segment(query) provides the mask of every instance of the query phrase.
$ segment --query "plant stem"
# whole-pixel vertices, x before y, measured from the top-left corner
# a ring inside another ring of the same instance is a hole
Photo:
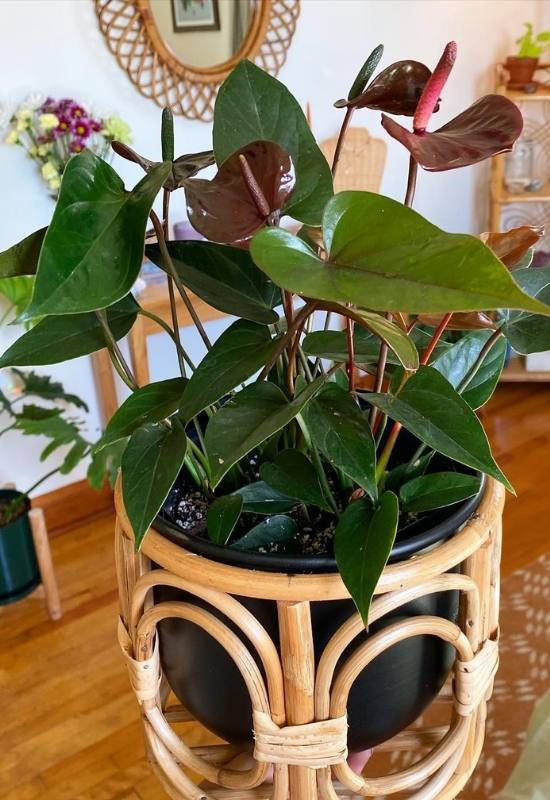
[[[443,316],[441,321],[434,333],[420,361],[420,365],[427,365],[430,358],[441,337],[452,317],[452,312]]]
[[[480,352],[476,361],[460,383],[457,388],[457,393],[462,393],[470,384],[479,371],[487,355],[502,335],[500,329],[496,329],[492,334],[484,345]]]
[[[353,107],[347,107],[342,125],[339,133],[332,164],[332,176],[334,181],[342,149],[347,131],[353,115],[354,109]]]
[[[106,313],[104,309],[96,310],[96,315],[100,323],[104,333],[107,345],[113,365],[121,378],[128,387],[134,391],[139,388],[135,379],[116,341],[108,324]]]
[[[16,423],[15,422],[13,423],[2,430],[0,430],[0,436],[1,436],[8,432],[16,427]]]
[[[41,478],[29,488],[26,492],[22,493],[23,496],[29,496],[32,491],[33,491],[46,480],[54,475],[60,471],[59,467],[52,470],[45,475]],[[86,453],[83,457],[85,457]]]
[[[167,247],[163,229],[156,213],[151,211],[150,216],[157,238],[162,257],[164,267],[167,272],[172,278],[177,289],[207,349],[210,350],[212,346],[208,336],[178,275]]]
[[[167,275],[167,279],[173,331],[177,354],[180,373],[182,377],[186,377],[184,357],[182,351],[176,300],[173,279],[170,275]],[[173,121],[170,114],[165,114],[163,110],[163,160],[165,149],[169,150],[171,141],[173,153]],[[170,193],[165,189],[163,193],[163,220],[162,227],[164,240],[168,239],[169,235],[169,215]],[[169,125],[172,121],[172,127]],[[172,134],[170,139],[170,130]]]
[[[381,391],[383,383],[388,353],[388,345],[383,341],[380,346],[378,363],[373,392],[378,393]],[[369,420],[371,428],[374,433],[376,420],[378,415],[378,409],[374,406],[372,406]],[[388,312],[385,316],[389,322],[392,318],[392,314]]]
[[[294,334],[298,328],[307,318],[311,314],[316,310],[318,301],[308,300],[302,308],[298,312],[291,325],[286,332],[281,338],[275,351],[270,360],[266,365],[257,379],[262,380],[266,378],[279,357],[283,352],[287,346],[292,340]]]
[[[409,207],[412,207],[414,199],[416,187],[418,168],[418,164],[411,154],[409,161],[409,167],[407,185],[406,194],[404,204]]]
[[[160,317],[146,309],[140,307],[139,312],[138,313],[152,320],[162,328],[171,338],[179,352],[192,370],[196,369],[195,365],[186,351],[178,340],[171,327]]]

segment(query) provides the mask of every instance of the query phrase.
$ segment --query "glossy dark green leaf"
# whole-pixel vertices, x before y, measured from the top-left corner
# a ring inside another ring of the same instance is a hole
[[[246,320],[237,320],[226,330],[218,338],[192,375],[183,395],[180,410],[182,418],[188,421],[202,410],[234,389],[250,377],[269,361],[277,342],[271,335],[267,326]]]
[[[82,409],[87,412],[89,410],[87,405],[81,398],[74,394],[67,393],[61,383],[53,380],[50,376],[44,375],[40,375],[34,371],[28,372],[23,372],[17,369],[12,369],[12,372],[16,375],[25,395],[36,397],[53,402],[59,400],[76,407]]]
[[[307,407],[305,414],[305,421],[313,442],[333,466],[340,469],[366,491],[371,497],[376,498],[377,492],[375,474],[375,446],[368,420],[368,415],[360,409],[348,392],[333,384],[328,384]]]
[[[468,235],[447,233],[433,225],[416,212],[389,198],[366,192],[341,192],[328,203],[323,222],[325,243],[330,259],[324,263],[303,241],[280,229],[262,229],[251,242],[251,252],[255,262],[277,284],[293,292],[317,299],[345,304],[350,302],[373,310],[415,313],[483,310],[508,307],[550,314],[550,309],[522,292],[507,269],[479,239]]]
[[[47,228],[44,228],[32,233],[16,244],[1,253],[0,254],[0,278],[8,278],[32,275],[36,273],[40,252]]]
[[[407,462],[396,466],[387,472],[384,482],[384,488],[393,491],[397,493],[400,487],[405,483],[424,474],[434,454],[434,450],[429,452],[419,457],[412,463]]]
[[[470,333],[463,337],[446,352],[432,362],[432,366],[440,372],[451,384],[457,390],[477,362],[483,348],[492,334],[492,331],[479,331]],[[491,349],[484,359],[481,367],[461,394],[471,407],[475,409],[479,408],[487,402],[494,392],[504,365],[506,353],[506,341],[503,335]]]
[[[387,562],[395,540],[399,514],[397,497],[391,492],[383,492],[378,505],[374,508],[371,501],[365,498],[352,502],[346,509],[339,519],[335,534],[335,555],[340,574],[360,614],[365,626],[368,626],[368,615],[372,598],[381,574]]]
[[[526,354],[540,352],[550,349],[550,319],[539,314],[509,312],[505,315],[506,321],[502,330],[514,350],[521,354]],[[516,270],[513,275],[520,287],[528,294],[545,303],[550,303],[550,268]]]
[[[302,453],[296,450],[285,450],[280,452],[273,463],[265,463],[260,466],[260,476],[264,482],[283,495],[293,497],[303,503],[316,506],[330,512],[332,508],[325,497],[316,471],[310,460]]]
[[[257,140],[267,140],[275,142],[290,155],[296,172],[296,183],[291,201],[286,208],[286,213],[307,224],[316,225],[320,223],[324,206],[332,194],[332,180],[329,166],[317,144],[300,105],[284,85],[249,61],[241,61],[219,89],[215,105],[213,139],[216,161],[220,165],[235,152]]]
[[[251,236],[270,221],[278,218],[284,206],[288,203],[294,189],[294,172],[291,160],[287,152],[273,142],[257,141],[231,155],[221,166],[212,180],[194,179],[186,182],[185,187],[188,217],[191,225],[209,241],[228,244],[246,248]],[[261,201],[255,200],[247,184],[244,174],[245,169],[249,171],[262,195]]]
[[[25,333],[10,346],[0,358],[0,367],[15,366],[31,366],[58,363],[95,352],[105,347],[105,339],[102,327],[95,313],[89,312],[81,314],[46,317],[30,330]],[[112,332],[116,340],[123,338],[129,331],[135,322],[139,307],[131,295],[129,295],[107,309],[107,318]]]
[[[337,362],[344,362],[348,361],[347,336],[345,331],[337,330],[327,330],[325,331],[315,331],[307,335],[304,339],[302,345],[304,352],[309,355]],[[355,359],[357,363],[372,363],[378,360],[380,349],[380,340],[364,328],[354,326],[354,345]],[[399,360],[389,351],[388,356],[389,363],[398,364]]]
[[[87,479],[92,488],[100,491],[106,480],[113,489],[120,469],[123,454],[127,444],[127,438],[116,442],[104,448],[100,452],[91,452],[91,460],[87,472]]]
[[[484,430],[474,411],[445,378],[433,367],[423,366],[405,384],[398,396],[369,393],[369,401],[393,419],[399,422],[425,444],[456,461],[488,474],[504,484],[513,493],[513,488],[495,462]]]
[[[423,90],[432,72],[422,63],[411,60],[403,60],[390,65],[378,75],[361,95],[349,99],[347,104],[357,108],[368,108],[383,111],[388,113],[409,116],[413,116]]]
[[[375,313],[356,308],[345,309],[348,315],[358,324],[366,328],[382,342],[388,345],[389,349],[396,355],[398,360],[408,371],[415,371],[419,365],[419,356],[413,338],[409,335],[396,324]],[[336,304],[333,309],[339,313],[344,312],[342,307]]]
[[[207,242],[183,241],[168,242],[168,248],[178,274],[184,285],[210,305],[226,313],[261,323],[270,324],[277,321],[278,315],[272,308],[281,303],[280,289],[255,265],[249,253],[241,249]],[[162,259],[157,245],[147,245],[145,255],[162,268]]]
[[[213,489],[232,466],[296,417],[320,388],[325,380],[323,376],[307,386],[305,390],[289,401],[281,390],[275,385],[269,382],[256,382],[246,387],[229,400],[225,404],[209,421],[205,436],[205,444],[211,468],[211,476]]]
[[[168,163],[155,168],[139,182],[132,191],[127,192],[122,181],[112,167],[87,149],[69,161],[64,173],[58,202],[42,246],[32,301],[24,316],[29,319],[45,315],[74,314],[108,307],[126,295],[136,280],[142,264],[145,229],[152,204],[170,168]]]
[[[241,538],[231,544],[232,549],[251,552],[268,553],[282,553],[295,552],[299,549],[298,529],[296,523],[291,518],[277,514],[262,521]]]
[[[440,472],[421,476],[413,479],[401,486],[399,494],[400,499],[407,511],[419,513],[451,505],[466,499],[474,495],[479,491],[481,482],[479,476],[452,472]]]
[[[544,235],[544,228],[535,226],[522,226],[503,232],[492,232],[482,234],[480,238],[510,270],[529,267],[532,260],[535,245],[539,242]]]
[[[95,453],[119,440],[128,438],[137,429],[146,423],[159,422],[171,416],[178,408],[187,384],[186,378],[177,378],[148,384],[134,391],[117,410],[108,422],[105,432],[93,448]]]
[[[241,495],[243,499],[243,512],[265,515],[286,513],[294,508],[299,502],[295,499],[284,495],[278,492],[263,481],[258,481],[239,488],[235,493]]]
[[[134,431],[123,454],[121,467],[122,477],[122,490],[125,509],[134,533],[136,550],[140,547],[144,536],[163,504],[175,481],[184,462],[187,446],[187,439],[183,426],[174,418],[170,427],[157,422],[148,423]]]
[[[492,94],[479,99],[465,111],[434,132],[425,131],[421,133],[411,132],[386,115],[382,115],[382,125],[390,136],[403,144],[420,166],[429,171],[444,171],[472,165],[501,153],[511,150],[514,143],[520,135],[523,127],[523,118],[517,105],[502,95]]]
[[[210,539],[217,544],[221,545],[225,545],[228,541],[240,517],[243,507],[243,497],[237,494],[226,495],[216,499],[208,509],[207,520],[207,532]]]
[[[0,278],[0,296],[3,296],[8,301],[14,320],[20,317],[24,312],[30,302],[34,286],[34,276],[19,276],[8,278]],[[0,319],[5,324],[8,317],[8,312],[3,310],[3,313]]]
[[[384,47],[381,43],[372,51],[359,71],[352,85],[348,94],[348,100],[352,100],[357,97],[362,93],[381,60],[384,51]]]

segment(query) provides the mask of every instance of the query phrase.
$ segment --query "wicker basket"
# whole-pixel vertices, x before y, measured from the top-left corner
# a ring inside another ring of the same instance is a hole
[[[170,797],[176,800],[252,800],[333,800],[356,797],[386,798],[395,795],[416,800],[450,800],[459,794],[476,766],[483,743],[486,709],[498,663],[498,612],[501,529],[504,489],[490,479],[478,510],[460,531],[445,543],[414,558],[388,566],[381,577],[370,613],[371,623],[416,598],[436,592],[459,591],[462,597],[459,625],[437,616],[419,616],[390,624],[364,642],[337,668],[340,656],[365,627],[356,613],[330,639],[316,668],[313,653],[310,601],[332,601],[349,597],[339,575],[288,575],[254,571],[214,562],[184,550],[150,529],[139,555],[134,552],[132,531],[123,507],[119,485],[116,494],[117,519],[116,550],[121,609],[119,637],[134,693],[141,708],[147,748],[152,766]],[[354,772],[347,762],[347,700],[353,682],[366,665],[395,643],[422,634],[436,635],[456,649],[452,686],[447,701],[451,704],[449,725],[436,730],[413,727],[384,745],[385,749],[409,749],[413,765],[400,772],[369,779]],[[192,719],[184,707],[167,705],[170,689],[161,672],[156,626],[166,618],[181,618],[200,626],[228,652],[242,674],[252,701],[255,741],[253,766],[243,772],[229,766],[239,751],[233,745],[190,748],[169,724]],[[226,625],[200,605],[176,601],[154,604],[152,589],[157,586],[176,587],[220,609],[245,635],[250,648]],[[272,599],[278,606],[280,645],[278,650],[264,628],[235,596]],[[190,776],[199,773],[205,780],[198,786]],[[257,652],[265,678],[250,650]]]

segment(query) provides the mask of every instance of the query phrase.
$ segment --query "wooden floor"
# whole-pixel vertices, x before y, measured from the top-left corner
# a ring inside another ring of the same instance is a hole
[[[112,547],[112,519],[104,518],[53,539],[53,550],[65,611],[62,621],[53,624],[46,617],[39,596],[0,609],[0,796],[4,800],[166,800],[145,762],[136,703],[130,693],[115,639],[117,609]],[[485,420],[496,456],[520,496],[507,502],[503,570],[505,575],[529,563],[549,549],[550,485],[550,386],[513,386],[502,387],[493,399]],[[196,728],[192,733],[197,742],[205,735]]]

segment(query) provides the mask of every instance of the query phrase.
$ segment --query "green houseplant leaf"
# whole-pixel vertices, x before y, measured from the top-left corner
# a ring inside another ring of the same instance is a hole
[[[282,494],[267,484],[263,481],[257,481],[237,489],[234,493],[243,497],[243,512],[248,512],[256,514],[266,515],[286,513],[294,508],[299,503],[296,499]]]
[[[296,450],[282,450],[273,463],[265,463],[260,466],[260,475],[263,481],[282,495],[297,498],[301,503],[310,504],[331,512],[332,507],[325,497],[316,471],[311,462],[304,454]]]
[[[446,379],[433,367],[423,366],[406,383],[397,396],[373,393],[368,396],[370,402],[389,416],[400,423],[427,445],[458,462],[479,470],[495,478],[513,492],[513,488],[494,460],[483,428],[474,412]]]
[[[30,330],[24,334],[9,347],[0,358],[0,367],[16,366],[31,366],[57,363],[61,360],[68,360],[95,352],[105,347],[105,337],[100,323],[94,311],[81,314],[46,317]],[[132,295],[128,295],[107,309],[107,319],[114,338],[118,341],[127,334],[135,322],[139,308]]]
[[[94,489],[99,490],[103,487],[106,477],[111,488],[114,488],[115,484],[120,468],[123,454],[127,444],[127,438],[116,442],[100,450],[99,452],[91,452],[91,460],[87,472],[87,480]]]
[[[475,495],[479,490],[481,482],[479,476],[463,474],[456,472],[441,472],[419,476],[407,482],[400,488],[399,496],[406,510],[412,512],[423,512],[451,505]]]
[[[86,149],[70,160],[64,173],[59,199],[41,250],[32,301],[23,318],[32,319],[38,316],[81,313],[110,306],[128,293],[136,279],[142,264],[145,230],[151,206],[170,169],[170,164],[162,164],[152,170],[128,193],[124,188],[124,184],[112,167]]]
[[[167,246],[177,272],[184,285],[206,302],[218,310],[260,323],[270,324],[277,321],[279,315],[272,309],[281,302],[280,290],[254,263],[248,251],[223,245],[206,242],[184,241],[169,241]],[[147,257],[159,267],[163,268],[163,261],[157,245],[148,245],[145,250]]]
[[[180,410],[181,417],[188,421],[209,405],[215,402],[258,371],[269,359],[278,340],[272,338],[267,326],[245,320],[237,320],[225,331],[220,336],[194,372],[183,394]]]
[[[136,550],[140,547],[144,536],[159,511],[178,475],[184,461],[187,447],[187,439],[183,426],[177,419],[173,419],[170,426],[155,422],[146,424],[134,431],[123,454],[121,466],[123,499],[126,512],[134,533]]]
[[[243,506],[243,497],[237,494],[232,494],[221,497],[215,500],[209,508],[207,516],[207,532],[210,539],[217,544],[221,545],[225,545],[228,541],[239,519]]]
[[[325,263],[303,241],[280,229],[263,229],[252,239],[251,252],[256,263],[275,283],[293,292],[316,299],[340,303],[350,302],[377,311],[400,311],[412,314],[495,309],[506,307],[550,314],[550,308],[522,292],[507,269],[479,239],[468,235],[447,233],[433,225],[416,212],[389,198],[366,192],[341,192],[328,202],[324,215],[323,227],[328,259]]]
[[[212,484],[215,488],[230,468],[242,458],[297,416],[322,385],[325,379],[323,375],[307,386],[299,395],[289,401],[281,390],[270,382],[256,382],[246,387],[227,402],[210,420],[206,429],[205,440],[206,449],[210,463]]]
[[[377,495],[375,472],[375,446],[367,415],[361,411],[347,391],[334,384],[328,384],[308,406],[304,414],[306,424],[313,442],[333,466],[337,467],[356,482],[374,499]]]
[[[0,278],[8,278],[33,275],[36,273],[40,252],[47,230],[47,228],[43,228],[30,234],[21,241],[1,253],[0,254]]]
[[[127,398],[110,419],[103,435],[93,448],[96,453],[122,439],[126,439],[145,423],[160,422],[169,417],[177,411],[187,384],[187,378],[176,378],[149,384],[137,389]]]
[[[540,352],[550,349],[550,319],[539,314],[508,312],[505,316],[506,321],[502,330],[514,350],[521,354]],[[544,302],[550,302],[550,268],[530,269],[515,270],[514,276],[518,283],[526,293]]]
[[[365,624],[367,627],[370,604],[380,576],[387,562],[393,546],[397,529],[399,510],[397,496],[391,492],[383,492],[378,505],[374,507],[369,499],[363,498],[351,503],[340,517],[335,534],[335,554],[340,574]]]
[[[506,340],[502,335],[485,357],[479,369],[462,392],[460,388],[461,384],[472,369],[481,355],[484,346],[491,337],[492,333],[484,330],[470,333],[463,337],[445,352],[432,362],[432,366],[440,372],[463,397],[473,409],[477,409],[484,405],[492,395],[496,387],[503,367],[506,354]]]
[[[32,396],[53,402],[59,400],[88,412],[88,405],[81,398],[74,394],[67,393],[61,383],[53,380],[50,376],[44,375],[40,375],[34,371],[28,372],[23,372],[17,369],[12,369],[12,371],[17,377],[23,388],[23,391],[26,396]]]
[[[213,143],[216,160],[219,166],[236,151],[257,140],[268,140],[276,143],[289,153],[296,171],[296,182],[291,200],[285,211],[291,216],[307,224],[316,225],[320,223],[323,209],[332,192],[332,180],[329,166],[317,144],[299,104],[284,85],[249,61],[244,60],[236,67],[220,88],[216,102],[214,116]]]
[[[231,544],[232,549],[256,552],[289,552],[296,551],[297,547],[298,528],[294,520],[283,515],[275,515],[264,520],[254,527],[246,534]]]

